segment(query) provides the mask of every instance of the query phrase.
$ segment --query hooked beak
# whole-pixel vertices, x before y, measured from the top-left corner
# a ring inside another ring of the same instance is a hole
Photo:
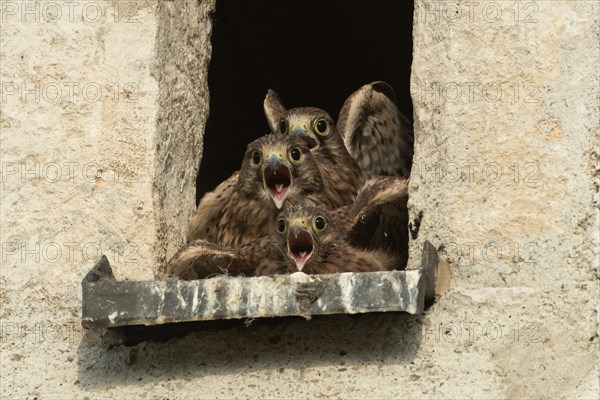
[[[278,155],[273,153],[268,155],[263,171],[263,186],[274,202],[277,208],[280,209],[288,195],[292,182],[291,170],[283,163]]]
[[[295,263],[299,271],[303,269],[305,264],[312,255],[313,253],[314,244],[312,236],[304,227],[298,224],[294,224],[290,228],[287,239],[288,255]]]
[[[304,126],[300,125],[295,125],[290,128],[291,134],[303,139],[308,145],[311,150],[319,149],[320,143],[318,138]]]

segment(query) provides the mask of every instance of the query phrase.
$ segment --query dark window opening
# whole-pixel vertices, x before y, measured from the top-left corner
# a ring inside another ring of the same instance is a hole
[[[197,181],[197,201],[240,167],[246,145],[251,141],[269,132],[262,105],[267,89],[272,88],[279,93],[287,107],[314,106],[327,110],[335,120],[345,99],[362,85],[379,79],[388,82],[396,91],[400,110],[412,120],[412,107],[409,90],[410,70],[412,59],[413,2],[396,0],[305,0],[301,1],[261,0],[218,0],[213,22],[212,45],[212,57],[209,69],[210,111],[204,138],[204,151]]]

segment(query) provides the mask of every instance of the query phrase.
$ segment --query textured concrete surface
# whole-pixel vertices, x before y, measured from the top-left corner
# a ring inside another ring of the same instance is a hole
[[[82,280],[82,326],[95,330],[102,336],[102,329],[137,325],[147,325],[154,329],[159,325],[183,322],[221,320],[226,319],[249,319],[300,316],[310,319],[318,315],[360,314],[376,312],[402,311],[415,315],[423,314],[426,304],[435,300],[438,262],[437,250],[426,241],[421,264],[409,270],[365,273],[344,273],[309,275],[301,272],[285,275],[253,277],[239,277],[219,276],[204,280],[128,281],[116,281],[108,259],[104,256]],[[119,341],[110,344],[131,343]]]
[[[170,341],[104,349],[97,338],[82,332],[80,280],[103,252],[108,255],[118,279],[145,279],[154,276],[153,263],[168,255],[183,237],[173,226],[193,212],[193,177],[202,145],[200,135],[207,105],[204,67],[209,58],[207,14],[213,3],[87,1],[30,3],[0,2],[1,165],[0,398],[379,398],[598,398],[598,251],[599,79],[599,7],[597,1],[573,1],[472,2],[416,1],[412,90],[417,130],[415,163],[411,183],[411,211],[414,227],[421,213],[420,229],[411,251],[413,258],[425,239],[444,249],[452,277],[447,293],[423,316],[387,314],[250,322],[221,330],[208,330]]]
[[[207,74],[211,51],[210,35],[211,27],[209,14],[214,10],[214,0],[205,0],[201,3],[194,1],[183,1],[179,2],[159,1],[158,6],[157,64],[156,76],[158,80],[159,90],[156,141],[154,208],[156,212],[156,221],[158,233],[155,249],[157,265],[162,266],[184,244],[187,231],[187,223],[195,212],[196,179],[203,148],[202,138],[209,109]]]
[[[415,13],[414,56],[411,87],[417,128],[415,164],[411,178],[411,219],[422,217],[418,239],[411,244],[414,251],[425,238],[443,249],[452,267],[451,290],[431,312],[426,325],[457,324],[464,334],[450,348],[421,348],[441,365],[451,365],[474,356],[480,359],[475,366],[466,360],[454,373],[466,380],[477,375],[477,386],[487,390],[486,397],[525,397],[598,396],[598,283],[599,243],[598,198],[599,138],[598,67],[599,45],[598,4],[590,1],[531,2],[419,2]],[[502,334],[498,342],[471,340],[468,334],[486,328]],[[585,382],[593,382],[594,391],[585,392]]]

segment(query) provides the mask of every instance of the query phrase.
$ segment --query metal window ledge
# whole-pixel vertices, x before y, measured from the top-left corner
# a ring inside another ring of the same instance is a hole
[[[438,261],[437,251],[430,242],[424,242],[420,268],[402,271],[308,275],[300,273],[270,277],[215,277],[210,279],[191,281],[116,281],[107,258],[103,256],[82,281],[83,298],[82,327],[100,332],[110,345],[131,342],[118,327],[162,326],[161,335],[169,336],[163,325],[201,321],[299,316],[309,319],[313,315],[368,313],[375,312],[406,312],[412,314],[422,314],[426,302],[434,300]]]

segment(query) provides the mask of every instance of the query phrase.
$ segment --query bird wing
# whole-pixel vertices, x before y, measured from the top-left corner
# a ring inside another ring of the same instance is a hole
[[[241,268],[241,263],[235,251],[209,242],[204,240],[196,240],[182,247],[168,263],[165,269],[165,277],[170,278],[177,278],[187,280],[203,279],[215,275],[229,275],[231,271],[236,271]]]
[[[167,264],[164,274],[165,278],[176,278],[185,280],[204,279],[219,275],[238,276],[251,276],[270,275],[286,271],[285,259],[284,255],[270,236],[265,236],[251,242],[247,245],[237,249],[233,249],[203,240],[196,240],[182,247]]]
[[[350,229],[354,224],[353,206],[351,203],[350,205],[346,205],[335,209],[335,210],[330,211],[334,221],[336,225],[342,232],[346,232],[350,230]]]
[[[195,214],[190,221],[188,225],[188,230],[187,239],[188,243],[198,239],[205,239],[212,242],[217,242],[218,227],[218,223],[221,217],[223,211],[236,187],[239,174],[239,170],[231,175],[228,179],[223,182],[212,191],[204,195],[199,204]]]
[[[408,257],[408,180],[394,177],[376,177],[367,181],[359,193],[346,219],[350,221],[346,226],[346,239],[350,245],[358,248],[382,252],[395,257],[398,268],[404,268]]]
[[[413,146],[413,131],[408,119],[399,111],[396,105],[396,98],[393,88],[385,82],[378,81],[363,86],[347,98],[338,116],[337,129],[343,137],[347,150],[369,176],[388,175],[395,175],[408,178],[412,162]]]
[[[408,180],[401,178],[390,176],[378,176],[368,180],[359,191],[350,211],[354,225],[359,220],[379,207],[386,204],[395,204],[406,203],[408,196]]]
[[[284,105],[280,97],[276,91],[269,89],[263,103],[264,112],[272,133],[278,133],[278,126],[280,122],[287,112],[287,110]]]

